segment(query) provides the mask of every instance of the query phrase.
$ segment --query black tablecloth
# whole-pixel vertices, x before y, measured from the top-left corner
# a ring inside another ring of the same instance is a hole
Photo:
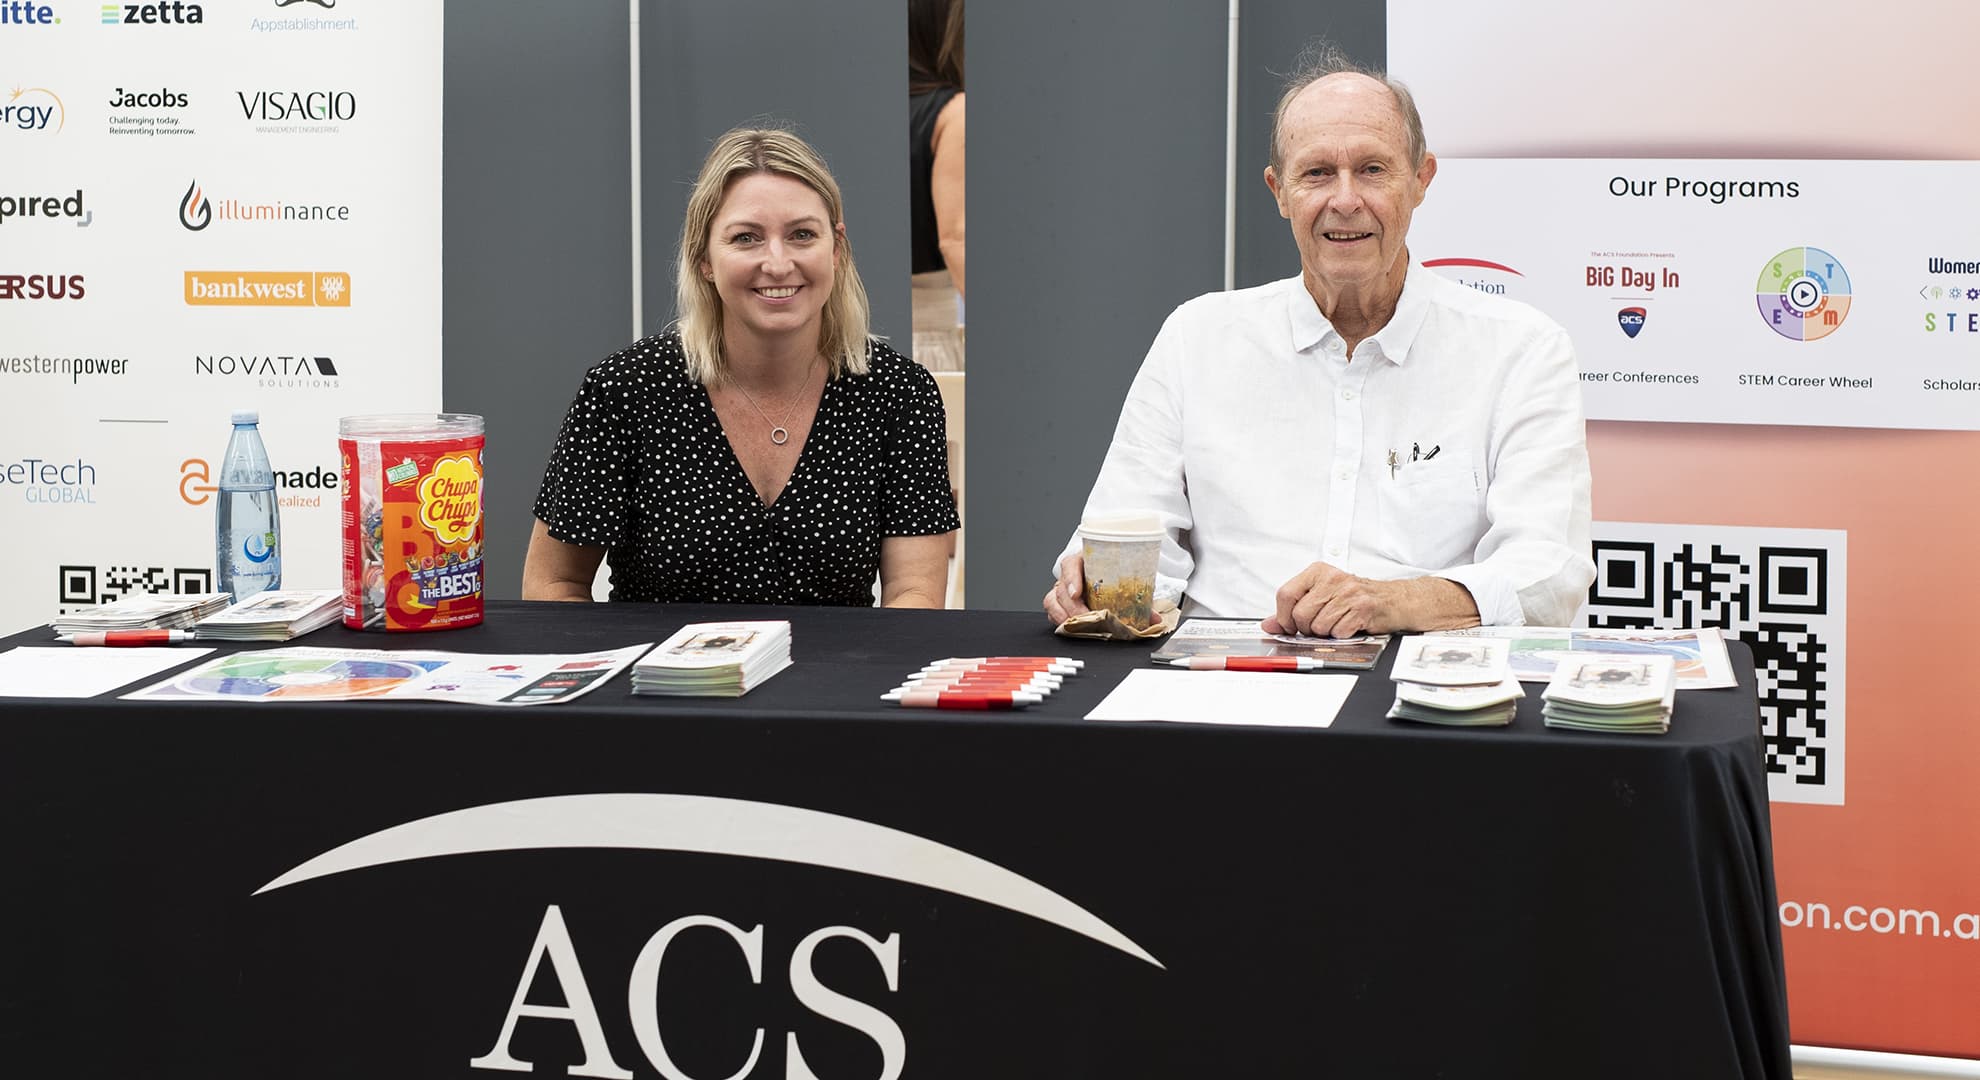
[[[1448,730],[1388,722],[1387,663],[1363,675],[1331,730],[1093,723],[1081,719],[1148,649],[1051,638],[1038,614],[495,603],[484,626],[434,635],[319,631],[300,645],[483,652],[579,652],[660,639],[691,620],[790,618],[795,665],[739,701],[634,697],[624,676],[569,704],[520,710],[407,703],[261,704],[0,699],[0,828],[8,863],[0,916],[15,935],[0,971],[0,1062],[23,1075],[241,1077],[491,1077],[496,1048],[540,1075],[659,1075],[649,1038],[689,1077],[731,1077],[759,1044],[754,1077],[783,1076],[794,1044],[820,1080],[877,1077],[898,1057],[908,1077],[1789,1077],[1785,995],[1750,655],[1734,644],[1739,689],[1683,693],[1668,736],[1609,736],[1544,730],[1533,693],[1510,729]],[[956,849],[932,868],[964,875],[983,859],[1115,929],[1154,962],[1050,920],[949,891],[825,865],[688,850],[553,847],[412,859],[255,892],[321,852],[422,818],[525,800],[602,794],[720,797],[743,820],[766,806],[822,812]],[[993,715],[898,710],[877,700],[907,672],[941,656],[1074,654],[1089,665],[1039,708]],[[663,946],[661,929],[701,915]],[[46,644],[45,630],[0,645]]]

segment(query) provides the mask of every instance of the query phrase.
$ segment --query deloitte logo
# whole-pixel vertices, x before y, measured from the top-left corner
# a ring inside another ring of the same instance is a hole
[[[29,3],[24,0],[0,0],[0,26],[19,25],[47,25],[60,24],[62,20],[53,14],[53,9],[46,4],[38,5]]]
[[[1776,333],[1793,341],[1811,341],[1830,335],[1843,323],[1851,303],[1849,278],[1839,261],[1825,251],[1811,247],[1799,247],[1780,252],[1763,267],[1756,286],[1756,297],[1761,317]]]

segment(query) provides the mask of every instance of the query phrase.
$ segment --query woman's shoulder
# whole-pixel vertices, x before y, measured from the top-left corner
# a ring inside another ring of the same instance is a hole
[[[868,371],[865,377],[878,386],[890,388],[933,385],[933,377],[921,364],[901,354],[882,338],[870,338],[867,351]]]
[[[596,385],[612,385],[624,382],[639,381],[651,386],[668,388],[677,383],[685,386],[690,383],[686,373],[685,356],[678,331],[671,328],[666,331],[640,339],[591,366],[586,372],[586,382]]]

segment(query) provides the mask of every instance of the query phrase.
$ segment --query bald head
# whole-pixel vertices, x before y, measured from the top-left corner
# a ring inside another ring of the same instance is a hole
[[[1270,164],[1275,173],[1282,170],[1286,153],[1285,138],[1287,115],[1295,101],[1311,94],[1325,94],[1347,104],[1355,104],[1348,99],[1373,92],[1385,96],[1402,131],[1411,168],[1421,169],[1427,150],[1421,118],[1407,87],[1401,82],[1355,62],[1330,42],[1320,41],[1308,46],[1300,57],[1275,110],[1270,149]]]

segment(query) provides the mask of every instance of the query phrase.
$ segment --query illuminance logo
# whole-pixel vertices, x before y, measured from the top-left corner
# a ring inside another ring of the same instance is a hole
[[[212,208],[195,178],[189,186],[179,208],[179,220],[183,227],[191,231],[201,231],[208,227],[212,220]]]
[[[17,88],[13,88],[5,104],[0,106],[0,126],[12,126],[24,131],[48,131],[52,123],[54,133],[59,133],[66,124],[66,109],[60,98],[51,90],[41,87]]]
[[[1810,341],[1825,337],[1840,327],[1848,312],[1852,299],[1848,275],[1835,256],[1814,247],[1799,247],[1780,252],[1763,267],[1756,286],[1756,297],[1761,317],[1777,333],[1791,340]]]

